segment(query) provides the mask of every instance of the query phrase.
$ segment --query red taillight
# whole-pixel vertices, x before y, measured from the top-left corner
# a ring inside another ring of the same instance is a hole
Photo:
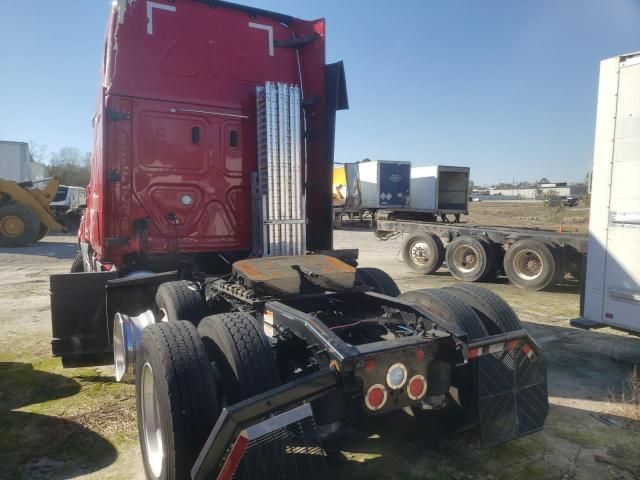
[[[418,400],[424,396],[426,392],[427,388],[427,383],[425,377],[421,375],[414,375],[409,381],[407,388],[407,394],[411,400]]]
[[[379,384],[375,384],[370,387],[367,391],[365,397],[365,403],[367,407],[371,410],[378,410],[382,408],[385,404],[387,399],[387,390],[383,385]]]

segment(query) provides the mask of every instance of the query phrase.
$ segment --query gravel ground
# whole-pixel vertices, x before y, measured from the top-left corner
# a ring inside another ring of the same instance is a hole
[[[569,327],[569,319],[578,316],[579,300],[577,285],[566,284],[546,293],[518,290],[503,280],[487,286],[507,300],[545,350],[548,361],[551,412],[544,431],[498,447],[480,450],[478,435],[472,432],[445,439],[432,438],[413,418],[400,414],[368,420],[356,431],[351,431],[332,445],[329,466],[334,478],[416,478],[493,479],[517,477],[567,479],[640,478],[640,412],[628,400],[627,379],[640,352],[640,340],[609,330],[583,332]],[[109,368],[62,369],[59,360],[50,357],[49,274],[67,272],[75,252],[73,237],[49,236],[37,245],[16,249],[0,249],[0,449],[0,478],[142,478],[132,386],[115,383]],[[399,261],[400,238],[381,243],[370,232],[344,229],[335,231],[335,248],[359,247],[361,266],[375,266],[388,272],[397,282],[402,291],[443,286],[454,281],[444,269],[431,276],[415,275]]]

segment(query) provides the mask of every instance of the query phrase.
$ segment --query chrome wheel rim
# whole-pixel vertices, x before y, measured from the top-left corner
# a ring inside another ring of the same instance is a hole
[[[475,249],[468,245],[460,245],[454,250],[453,255],[453,259],[456,267],[461,271],[465,273],[471,272],[477,268],[478,262],[478,253]]]
[[[164,447],[162,437],[162,432],[160,415],[152,369],[148,362],[144,364],[142,371],[141,393],[142,399],[141,403],[142,407],[142,420],[147,461],[152,474],[155,478],[159,478],[162,473],[164,456]]]
[[[415,264],[424,265],[431,259],[431,252],[429,246],[425,242],[419,241],[412,244],[410,251],[410,256],[412,260]]]
[[[526,249],[516,253],[513,260],[513,265],[515,273],[521,278],[528,280],[533,280],[539,277],[543,273],[544,263],[542,257],[536,252],[532,250]]]

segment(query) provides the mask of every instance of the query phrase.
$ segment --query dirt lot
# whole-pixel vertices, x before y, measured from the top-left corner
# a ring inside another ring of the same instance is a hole
[[[480,450],[478,436],[473,432],[442,440],[425,433],[419,424],[403,413],[368,421],[357,431],[351,431],[332,446],[329,465],[335,478],[419,479],[510,479],[514,478],[555,479],[640,479],[640,410],[627,402],[630,392],[626,381],[640,355],[640,340],[608,330],[589,333],[570,328],[568,320],[578,315],[579,296],[575,285],[564,285],[551,292],[531,292],[519,290],[505,283],[487,285],[511,303],[527,327],[544,347],[548,358],[551,411],[545,430],[502,446]],[[115,383],[109,368],[62,369],[59,360],[49,357],[49,320],[48,275],[68,271],[75,250],[72,237],[54,236],[34,246],[12,250],[0,249],[0,448],[0,479],[112,478],[142,478],[137,439],[132,386]],[[441,286],[454,280],[443,270],[432,276],[416,276],[399,261],[400,238],[382,243],[367,231],[339,230],[335,234],[335,248],[360,247],[361,265],[381,267],[394,277],[402,290]]]
[[[481,202],[470,202],[469,207],[469,216],[463,216],[461,221],[483,225],[495,225],[547,229],[558,231],[561,227],[563,232],[584,233],[588,232],[589,208],[581,205],[574,207],[545,207],[544,202],[522,201],[515,202],[503,201],[485,201]]]

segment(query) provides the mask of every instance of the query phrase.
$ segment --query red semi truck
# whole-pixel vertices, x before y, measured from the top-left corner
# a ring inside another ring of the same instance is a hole
[[[52,349],[65,366],[114,364],[117,381],[135,381],[139,433],[145,472],[148,478],[321,478],[329,476],[321,442],[360,418],[405,409],[426,425],[443,425],[448,432],[479,427],[483,444],[490,445],[541,430],[548,411],[545,364],[542,353],[506,302],[485,289],[470,285],[403,293],[386,273],[374,268],[357,268],[357,250],[332,251],[331,198],[335,112],[348,106],[342,63],[325,63],[325,21],[305,21],[271,12],[215,0],[115,1],[105,41],[102,83],[94,123],[95,138],[86,211],[79,234],[80,252],[69,274],[51,275]]]

